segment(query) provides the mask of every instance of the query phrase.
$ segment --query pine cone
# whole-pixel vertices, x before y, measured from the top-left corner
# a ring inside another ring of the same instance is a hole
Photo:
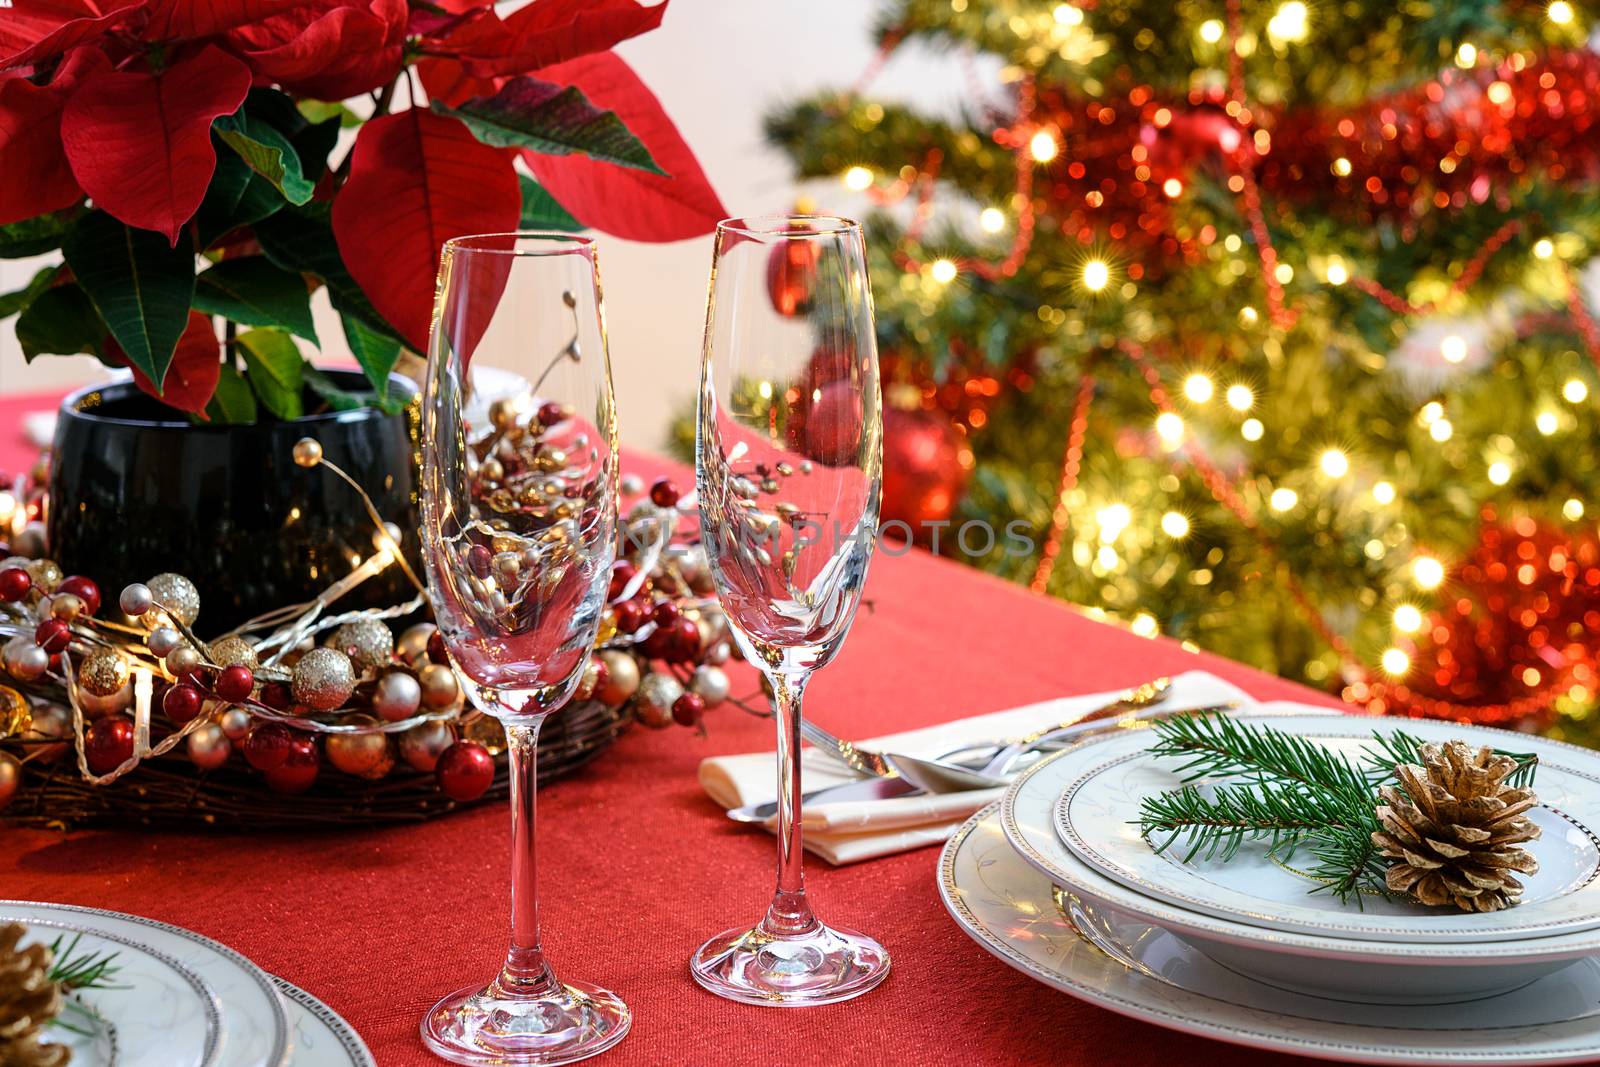
[[[0,927],[0,1067],[65,1067],[71,1053],[65,1046],[41,1043],[41,1034],[62,1008],[62,991],[49,977],[53,963],[47,947],[37,944],[19,950],[18,945],[25,931],[21,925],[13,923]]]
[[[1517,762],[1486,747],[1474,748],[1461,741],[1422,745],[1419,753],[1425,765],[1401,764],[1395,770],[1401,786],[1385,785],[1378,790],[1382,803],[1375,812],[1383,830],[1372,833],[1372,841],[1392,863],[1385,876],[1388,888],[1430,906],[1454,906],[1469,912],[1494,912],[1519,902],[1524,886],[1510,872],[1533,873],[1539,868],[1535,857],[1517,845],[1540,837],[1540,829],[1523,814],[1538,802],[1533,790],[1512,788],[1503,783]]]

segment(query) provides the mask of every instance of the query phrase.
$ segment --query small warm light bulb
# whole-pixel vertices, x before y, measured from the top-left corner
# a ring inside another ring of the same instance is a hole
[[[1397,495],[1395,486],[1387,481],[1380,481],[1374,485],[1371,491],[1375,501],[1381,505],[1387,505],[1393,503]]]
[[[1492,104],[1501,105],[1508,103],[1512,99],[1513,93],[1511,86],[1506,82],[1498,80],[1489,85],[1486,90],[1486,97]]]
[[[1254,398],[1252,390],[1244,384],[1234,384],[1228,388],[1225,395],[1227,404],[1235,410],[1242,412],[1247,411],[1253,406]]]
[[[1559,429],[1559,419],[1555,412],[1549,411],[1540,411],[1535,418],[1535,425],[1540,434],[1546,436],[1553,436]]]
[[[1462,42],[1458,48],[1455,57],[1456,66],[1466,69],[1473,67],[1477,60],[1477,49],[1471,42]]]
[[[1510,481],[1512,472],[1509,464],[1504,461],[1495,461],[1488,466],[1487,473],[1488,480],[1494,485],[1503,486]]]
[[[1035,132],[1030,141],[1030,153],[1037,162],[1046,163],[1057,157],[1059,150],[1059,145],[1053,133],[1045,130]]]
[[[1457,335],[1450,335],[1445,337],[1441,343],[1441,355],[1448,363],[1459,364],[1466,358],[1468,348],[1466,340]]]
[[[1396,608],[1393,614],[1393,624],[1395,629],[1405,633],[1415,633],[1423,626],[1423,617],[1421,611],[1415,606],[1408,604],[1402,604]]]
[[[1349,278],[1348,270],[1340,258],[1334,257],[1328,263],[1325,274],[1327,280],[1331,285],[1340,286],[1346,283]]]
[[[1286,285],[1293,280],[1294,275],[1294,271],[1293,267],[1286,263],[1279,263],[1274,270],[1274,276],[1278,283]]]
[[[1319,462],[1321,470],[1326,476],[1336,479],[1344,477],[1349,471],[1349,459],[1345,452],[1336,448],[1326,450],[1322,453]]]
[[[1182,182],[1176,178],[1168,178],[1163,182],[1162,189],[1164,194],[1170,199],[1174,199],[1181,195],[1183,188]]]
[[[1222,39],[1224,32],[1224,25],[1219,19],[1208,19],[1201,24],[1198,29],[1198,35],[1202,41],[1211,44],[1217,43]]]
[[[979,219],[980,226],[985,232],[993,234],[1001,232],[1006,227],[1006,216],[1002,211],[993,207],[982,210]]]
[[[1444,582],[1445,572],[1444,565],[1436,559],[1426,556],[1420,556],[1413,561],[1412,568],[1412,578],[1417,587],[1423,590],[1432,590],[1437,588]]]
[[[1172,412],[1164,412],[1157,417],[1155,424],[1155,429],[1162,441],[1170,445],[1174,445],[1182,440],[1185,431],[1184,422],[1180,416]]]
[[[1410,657],[1402,650],[1398,648],[1389,648],[1383,652],[1380,662],[1384,671],[1392,676],[1402,676],[1408,672],[1411,664]]]
[[[1429,427],[1430,436],[1437,442],[1442,443],[1449,440],[1453,434],[1453,425],[1449,420],[1441,417],[1433,422]]]
[[[1238,317],[1241,323],[1246,326],[1254,326],[1259,320],[1259,312],[1253,307],[1248,305],[1241,308],[1238,313]]]
[[[1246,419],[1241,425],[1240,431],[1245,440],[1253,442],[1260,440],[1264,434],[1264,427],[1261,421],[1255,418]]]
[[[1190,524],[1187,518],[1179,512],[1169,511],[1162,516],[1160,523],[1162,531],[1172,538],[1183,538],[1189,533]]]
[[[1298,502],[1298,493],[1292,489],[1281,487],[1273,491],[1269,498],[1269,507],[1276,512],[1286,512],[1295,507]]]
[[[1109,543],[1116,540],[1132,521],[1132,511],[1123,503],[1114,503],[1099,510],[1096,515],[1100,538],[1103,543]]]
[[[946,258],[941,258],[933,262],[929,269],[930,276],[937,282],[941,284],[947,284],[954,280],[957,275],[958,270],[954,262]]]
[[[1419,411],[1418,420],[1424,425],[1430,425],[1443,416],[1443,404],[1437,401],[1429,401]]]
[[[1574,11],[1570,3],[1565,0],[1552,0],[1547,9],[1547,17],[1554,24],[1563,26],[1571,24],[1574,18]]]
[[[1110,270],[1108,265],[1105,261],[1098,259],[1091,259],[1084,266],[1082,272],[1082,281],[1085,288],[1092,292],[1099,292],[1105,289],[1110,280]]]
[[[1189,375],[1184,381],[1183,388],[1185,396],[1194,403],[1201,404],[1209,402],[1214,394],[1214,385],[1210,377],[1202,373],[1197,372]]]
[[[1083,22],[1084,16],[1081,9],[1071,4],[1063,3],[1056,6],[1053,10],[1053,17],[1058,24],[1069,26],[1077,26]]]
[[[1555,250],[1553,241],[1547,238],[1541,238],[1533,245],[1533,254],[1540,259],[1548,259],[1552,257]]]
[[[1306,4],[1298,0],[1287,0],[1277,10],[1268,23],[1267,32],[1272,38],[1283,41],[1297,41],[1305,39],[1308,32],[1308,10]]]
[[[1159,634],[1159,624],[1152,614],[1140,612],[1133,620],[1130,628],[1135,635],[1147,638],[1153,638]]]
[[[1582,380],[1574,378],[1566,381],[1562,388],[1562,397],[1570,403],[1576,404],[1584,401],[1588,394],[1588,387]]]
[[[1350,175],[1352,171],[1352,164],[1348,158],[1342,156],[1336,158],[1331,165],[1331,169],[1336,176],[1342,177],[1346,177]]]
[[[1576,521],[1582,518],[1585,512],[1585,507],[1582,501],[1576,498],[1569,498],[1563,505],[1563,514],[1569,521]]]
[[[843,177],[843,183],[847,189],[858,192],[863,191],[871,187],[874,181],[874,176],[871,170],[863,166],[857,165],[847,169]]]

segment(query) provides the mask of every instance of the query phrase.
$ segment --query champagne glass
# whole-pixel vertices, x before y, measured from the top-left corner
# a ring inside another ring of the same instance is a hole
[[[846,219],[816,215],[724,220],[717,228],[698,400],[696,458],[702,538],[721,603],[736,642],[771,683],[776,712],[779,798],[777,889],[761,921],[720,934],[702,945],[691,960],[692,975],[705,988],[730,999],[761,1005],[802,1006],[840,1001],[867,992],[886,977],[891,963],[883,946],[863,934],[823,925],[813,914],[803,883],[800,740],[801,698],[812,671],[833,659],[853,622],[877,532],[882,457],[880,389],[872,304],[860,226]]]
[[[511,944],[502,969],[487,986],[464,989],[441,1000],[422,1020],[422,1039],[432,1052],[460,1064],[562,1064],[594,1055],[621,1040],[630,1026],[630,1011],[611,991],[555,978],[539,940],[535,852],[536,744],[541,723],[571,698],[595,643],[615,552],[617,456],[614,402],[594,242],[559,234],[517,233],[456,238],[444,244],[423,406],[422,536],[429,588],[442,638],[472,706],[503,722],[510,754],[512,827]]]

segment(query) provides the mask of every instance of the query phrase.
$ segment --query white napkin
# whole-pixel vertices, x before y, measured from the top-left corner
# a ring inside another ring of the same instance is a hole
[[[801,817],[807,849],[838,866],[942,842],[976,811],[1002,796],[1004,788],[806,806]],[[862,746],[934,757],[967,742],[1012,738],[1089,713],[1118,698],[1121,690],[1060,698],[902,733],[861,740]],[[776,799],[776,760],[773,751],[709,758],[699,765],[699,781],[712,799],[728,809]],[[1166,708],[1196,707],[1232,701],[1248,711],[1255,703],[1238,687],[1208,672],[1192,671],[1174,677]],[[854,774],[809,747],[803,751],[804,787],[807,792],[855,780]],[[765,824],[774,831],[776,818]]]

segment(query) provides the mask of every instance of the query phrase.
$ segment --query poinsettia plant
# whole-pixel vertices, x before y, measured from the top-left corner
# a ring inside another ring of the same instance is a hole
[[[308,299],[324,286],[377,403],[387,404],[388,376],[404,348],[423,350],[441,244],[451,236],[526,228],[576,230],[591,227],[635,240],[675,240],[708,232],[725,212],[694,156],[652,93],[611,47],[659,25],[667,7],[628,0],[537,0],[503,14],[485,0],[14,0],[0,4],[0,258],[62,252],[22,290],[0,296],[0,317],[17,315],[16,334],[26,356],[85,353],[131,370],[141,389],[200,420],[235,422],[298,417],[312,405],[348,406],[365,400],[342,392],[302,358],[300,343],[319,345]]]

